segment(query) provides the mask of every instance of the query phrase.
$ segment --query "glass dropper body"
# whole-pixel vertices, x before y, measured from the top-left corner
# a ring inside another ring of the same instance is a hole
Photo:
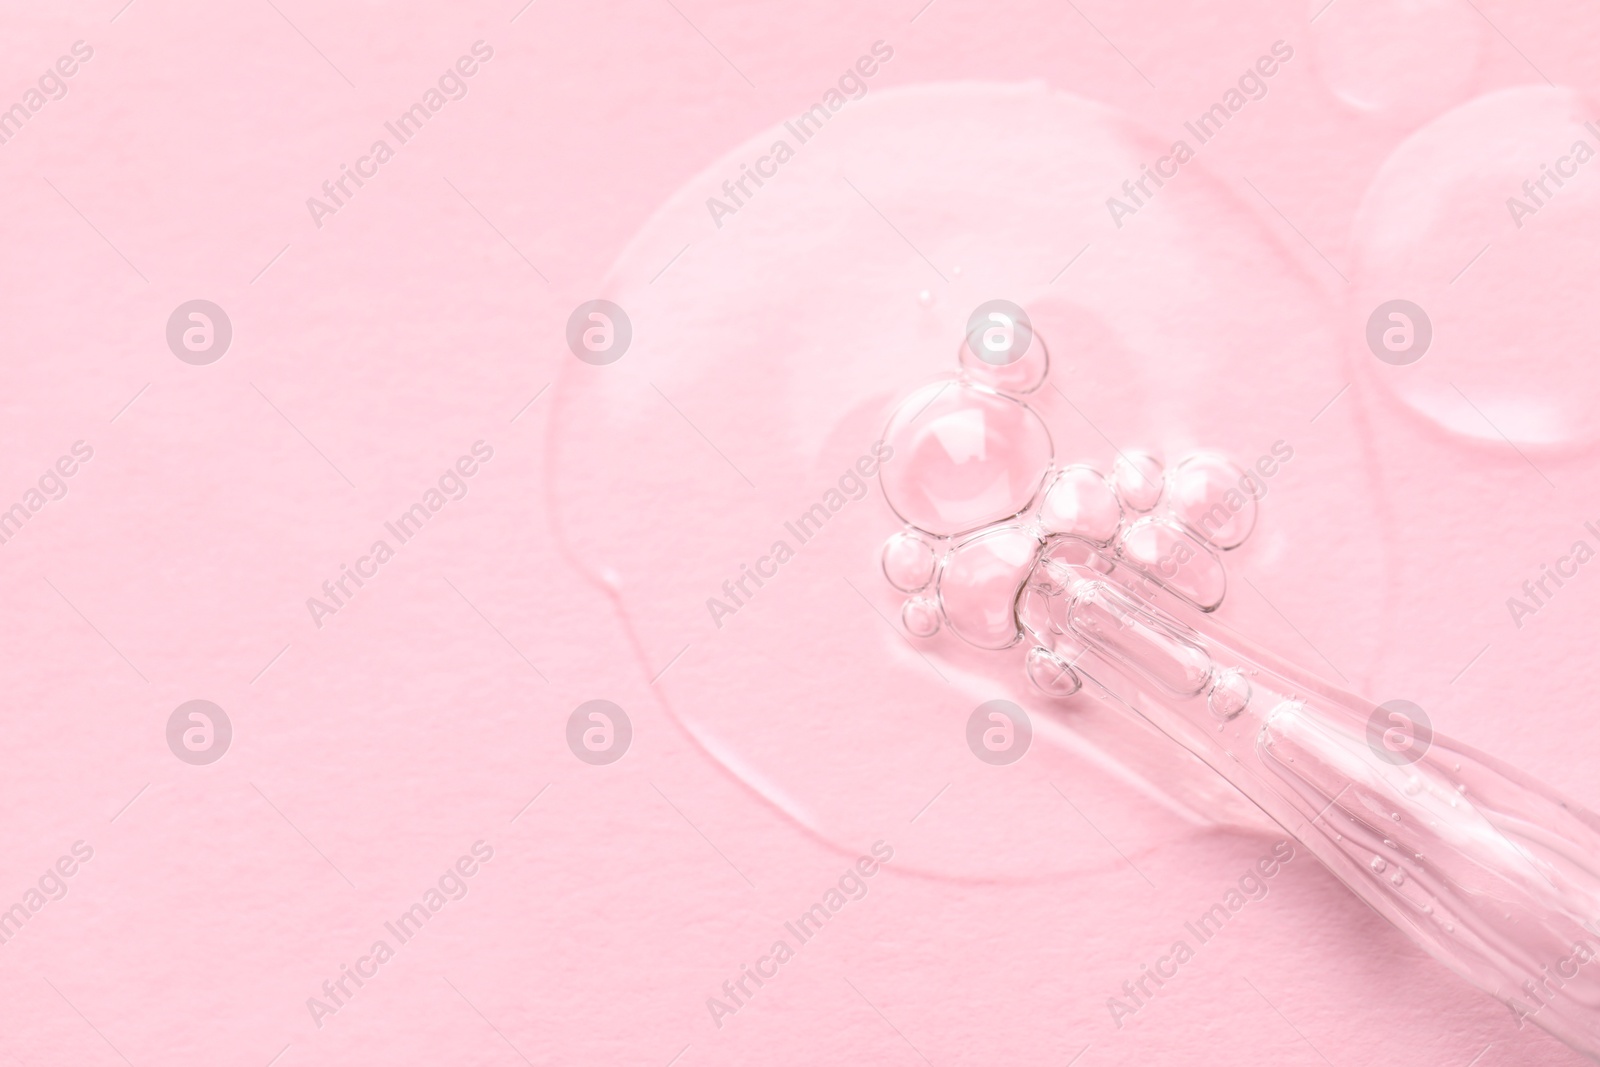
[[[1142,718],[1221,774],[1323,863],[1345,885],[1436,959],[1510,1008],[1520,1023],[1531,1021],[1593,1058],[1600,1059],[1600,819],[1528,776],[1279,658],[1172,595],[1146,575],[1077,538],[1062,536],[1047,541],[1017,600],[1018,621],[1028,636],[1105,699]]]

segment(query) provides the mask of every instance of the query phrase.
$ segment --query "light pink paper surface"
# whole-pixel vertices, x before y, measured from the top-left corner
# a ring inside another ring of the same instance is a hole
[[[1041,702],[1009,654],[905,641],[875,553],[897,524],[874,484],[720,627],[705,605],[870,448],[899,397],[954,366],[968,312],[994,296],[1026,305],[1052,355],[1052,382],[1034,400],[1063,460],[1108,465],[1120,446],[1176,458],[1205,446],[1249,464],[1280,440],[1293,445],[1249,543],[1230,555],[1226,623],[1370,698],[1415,700],[1439,730],[1504,758],[1594,808],[1600,733],[1590,714],[1600,563],[1526,593],[1581,540],[1600,548],[1599,376],[1589,349],[1600,172],[1574,145],[1600,146],[1595,14],[1460,0],[1277,5],[787,4],[202,5],[120,1],[5,14],[0,51],[0,185],[6,205],[0,446],[0,546],[6,746],[0,805],[0,1062],[17,1064],[608,1063],[1554,1064],[1582,1060],[1431,961],[1301,853],[1205,944],[1186,930],[1284,836],[1170,744],[1091,702]],[[1034,748],[1009,768],[974,760],[963,731],[975,705],[1013,698],[1035,715]],[[1420,363],[1393,368],[1367,348],[1368,316],[1394,298],[1426,308],[1434,338]],[[595,298],[623,306],[634,338],[617,362],[594,367],[567,348],[568,316]],[[569,746],[569,717],[588,700],[614,701],[632,724],[623,758],[591,766]],[[214,363],[183,362],[167,343],[173,310],[197,298],[224,309],[233,339]],[[233,733],[220,760],[195,766],[168,745],[168,720],[193,699],[223,708]],[[1107,1005],[1183,939],[1194,956],[1130,1017]],[[707,207],[782,137],[797,150],[729,213]],[[1182,139],[1198,151],[1152,196],[1122,191]],[[842,103],[804,145],[786,126],[833,90]],[[846,900],[812,938],[786,928],[833,890]],[[1233,90],[1241,104],[1203,145],[1187,127]],[[782,940],[793,952],[762,985],[743,976]],[[1239,81],[1279,41],[1293,54],[1251,85]],[[428,518],[403,538],[389,528],[418,503]],[[390,130],[417,103],[421,130]],[[390,928],[421,903],[421,930]]]

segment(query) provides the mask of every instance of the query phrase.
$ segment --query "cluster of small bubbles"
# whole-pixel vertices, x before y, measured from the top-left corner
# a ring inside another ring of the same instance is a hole
[[[907,600],[902,609],[902,621],[907,631],[914,636],[922,638],[930,637],[937,633],[941,624],[939,606],[933,598],[920,596]]]
[[[1387,864],[1385,860],[1378,856],[1374,856],[1370,863],[1371,869],[1377,873],[1381,873],[1386,870]]]
[[[1136,512],[1146,512],[1154,508],[1161,498],[1163,490],[1163,469],[1159,460],[1145,452],[1129,452],[1121,455],[1113,467],[1111,481],[1117,495],[1125,507]]]
[[[1028,652],[1025,662],[1026,675],[1038,690],[1047,695],[1055,697],[1066,697],[1078,692],[1081,687],[1081,681],[1069,665],[1047,649],[1035,646]]]
[[[933,547],[925,539],[910,531],[902,531],[891,536],[884,545],[882,556],[882,567],[885,576],[892,586],[903,592],[916,592],[926,587],[932,577],[935,565],[935,555]]]
[[[1208,697],[1208,707],[1217,718],[1226,722],[1238,716],[1247,706],[1252,694],[1252,689],[1242,670],[1234,667],[1219,673]]]

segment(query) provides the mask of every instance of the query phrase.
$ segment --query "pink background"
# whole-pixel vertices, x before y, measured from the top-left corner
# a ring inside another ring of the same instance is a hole
[[[0,105],[10,105],[80,39],[95,55],[0,151],[5,213],[0,506],[11,506],[79,439],[95,454],[0,552],[5,748],[0,794],[0,908],[18,901],[80,839],[95,855],[0,951],[0,1062],[43,1063],[1067,1063],[1548,1064],[1579,1060],[1431,962],[1302,856],[1122,1028],[1105,1006],[1280,839],[1180,758],[1093,707],[1038,708],[1038,747],[1012,769],[982,766],[964,747],[965,717],[984,698],[1025,698],[1014,659],[933,647],[943,684],[866,607],[894,616],[871,554],[894,522],[873,494],[728,631],[711,632],[699,603],[872,441],[895,396],[945,370],[970,307],[1012,293],[1036,314],[1064,392],[1039,398],[1065,459],[1107,460],[1103,434],[1169,455],[1212,444],[1247,462],[1282,437],[1298,452],[1237,566],[1264,595],[1237,590],[1225,618],[1374,698],[1417,700],[1440,730],[1508,759],[1594,808],[1600,732],[1588,710],[1600,575],[1584,572],[1518,629],[1504,603],[1599,518],[1589,320],[1600,195],[1578,182],[1520,230],[1502,202],[1567,142],[1503,143],[1566,122],[1600,74],[1600,15],[1483,1],[1188,4],[672,4],[210,5],[117,2],[5,15]],[[895,49],[867,93],[724,228],[712,226],[702,201],[880,39]],[[1115,230],[1102,203],[1280,38],[1297,55],[1153,205]],[[896,856],[745,1008],[716,1027],[705,1003],[880,838]],[[339,614],[314,627],[304,603],[481,439],[494,457]],[[479,39],[495,52],[454,100],[319,229],[304,204]],[[320,1029],[305,1004],[480,839],[494,859]],[[1364,350],[1366,314],[1396,296],[1433,310],[1436,349],[1403,380]],[[631,311],[636,347],[610,368],[578,364],[563,341],[572,308],[605,295]],[[198,297],[227,309],[233,346],[209,367],[180,363],[163,339],[172,308]],[[567,749],[567,716],[595,697],[626,707],[635,735],[622,761],[594,768]],[[164,741],[172,709],[199,697],[228,711],[233,747],[210,767],[180,763]],[[1497,104],[1396,155],[1403,141],[1451,109],[1520,86]],[[1488,432],[1444,389],[1478,402]]]

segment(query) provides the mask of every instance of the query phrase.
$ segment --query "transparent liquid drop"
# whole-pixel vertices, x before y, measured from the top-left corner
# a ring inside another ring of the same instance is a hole
[[[1017,515],[1035,498],[1054,455],[1049,432],[1037,414],[1017,400],[952,379],[923,386],[899,405],[884,436],[894,455],[881,469],[881,483],[891,508],[911,526],[943,537],[966,532]]]
[[[1081,688],[1081,681],[1069,665],[1046,649],[1037,647],[1030,650],[1025,662],[1026,671],[1030,680],[1039,691],[1047,695],[1060,698],[1072,695]]]
[[[932,578],[936,562],[934,549],[928,541],[914,533],[904,531],[891,536],[885,543],[882,556],[882,566],[885,577],[895,588],[905,592],[915,592],[924,588]]]
[[[1110,479],[1118,497],[1126,508],[1136,512],[1150,511],[1159,501],[1163,491],[1163,467],[1159,460],[1146,452],[1123,452],[1114,463]]]
[[[902,609],[902,621],[908,633],[920,638],[932,637],[940,629],[941,621],[937,602],[930,597],[918,597],[907,600]]]
[[[1584,124],[1600,112],[1582,95],[1566,89],[1521,87],[1488,94],[1439,118],[1404,141],[1383,165],[1364,198],[1354,228],[1355,265],[1346,332],[1356,364],[1407,407],[1439,428],[1501,448],[1591,443],[1600,432],[1600,372],[1590,354],[1592,329],[1585,300],[1574,299],[1574,284],[1600,275],[1600,159],[1577,163],[1577,155],[1600,152],[1600,138]]]
[[[1171,142],[1113,109],[1035,84],[963,83],[877,90],[830,123],[828,151],[787,164],[781,200],[751,204],[724,240],[706,241],[705,191],[694,181],[675,191],[629,244],[605,280],[605,292],[641,324],[627,357],[598,375],[575,361],[551,389],[547,502],[557,537],[589,581],[618,575],[617,605],[638,638],[630,666],[648,682],[694,637],[694,646],[651,691],[664,714],[681,725],[707,766],[738,781],[782,819],[851,854],[882,827],[911,817],[925,796],[901,812],[909,787],[928,782],[927,796],[970,768],[971,754],[929,708],[1006,696],[1023,703],[1036,693],[1021,671],[1024,650],[989,657],[946,637],[936,603],[912,606],[877,573],[885,538],[904,527],[874,483],[802,545],[782,527],[831,491],[882,434],[900,400],[934,377],[958,375],[957,350],[973,302],[1001,295],[1021,303],[1051,343],[1054,385],[1036,392],[1036,408],[1065,458],[1107,469],[1117,455],[1089,422],[1176,457],[1197,442],[1252,458],[1281,431],[1284,404],[1333,394],[1349,379],[1319,284],[1222,180],[1191,167],[1111,242],[1100,242],[1051,287],[1070,254],[1062,236],[1105,226],[1105,195]],[[1086,696],[1071,712],[1076,741],[1038,734],[1037,754],[1105,811],[1149,803],[1180,816],[1135,820],[1136,837],[1118,847],[1188,847],[1194,822],[1260,828],[1260,813],[1174,745],[1151,745],[1146,727]],[[1104,852],[1092,835],[1066,849],[1023,792],[991,775],[991,788],[919,820],[902,862],[928,875],[1007,880],[1100,869]],[[1357,473],[1348,492],[1331,501],[1326,484],[1273,482],[1270,519],[1286,545],[1321,544],[1320,570],[1341,573],[1321,591],[1330,617],[1366,610],[1392,550],[1382,537],[1324,543],[1329,507],[1374,530],[1370,475]],[[715,629],[705,599],[780,536],[799,554],[736,615]],[[916,299],[931,277],[926,261],[868,224],[876,217],[838,178],[841,169],[940,266],[966,258],[962,279],[923,308]],[[1322,458],[1363,471],[1350,405],[1341,400],[1317,421]],[[1270,581],[1301,566],[1290,550],[1280,560],[1252,559],[1252,576]],[[784,133],[778,123],[716,164],[719,174]],[[615,501],[655,517],[648,538],[615,517]],[[1358,632],[1358,662],[1381,647],[1381,626]],[[661,268],[693,240],[696,252],[662,275]],[[704,433],[679,424],[663,394]],[[949,153],[950,144],[984,144],[984,152]],[[1238,314],[1237,293],[1253,294],[1249,316]],[[932,640],[907,640],[906,617]],[[706,441],[736,462],[747,483]]]
[[[947,558],[939,576],[938,596],[951,631],[979,648],[1000,649],[1013,645],[1020,635],[1014,605],[1035,561],[1041,544],[1035,535],[1025,528],[1014,526],[981,532],[956,546]]]
[[[1370,867],[1374,872],[1381,873],[1387,869],[1387,862],[1380,857],[1374,856],[1370,863]]]
[[[1361,111],[1385,114],[1401,119],[1434,114],[1469,95],[1481,66],[1488,32],[1481,18],[1460,0],[1336,0],[1306,0],[1315,66],[1324,83],[1342,102]]]
[[[1045,492],[1039,514],[1040,523],[1048,532],[1074,535],[1101,543],[1108,542],[1116,533],[1122,519],[1122,511],[1115,494],[1104,477],[1096,470],[1083,466],[1072,466],[1062,471],[1052,479]]]

